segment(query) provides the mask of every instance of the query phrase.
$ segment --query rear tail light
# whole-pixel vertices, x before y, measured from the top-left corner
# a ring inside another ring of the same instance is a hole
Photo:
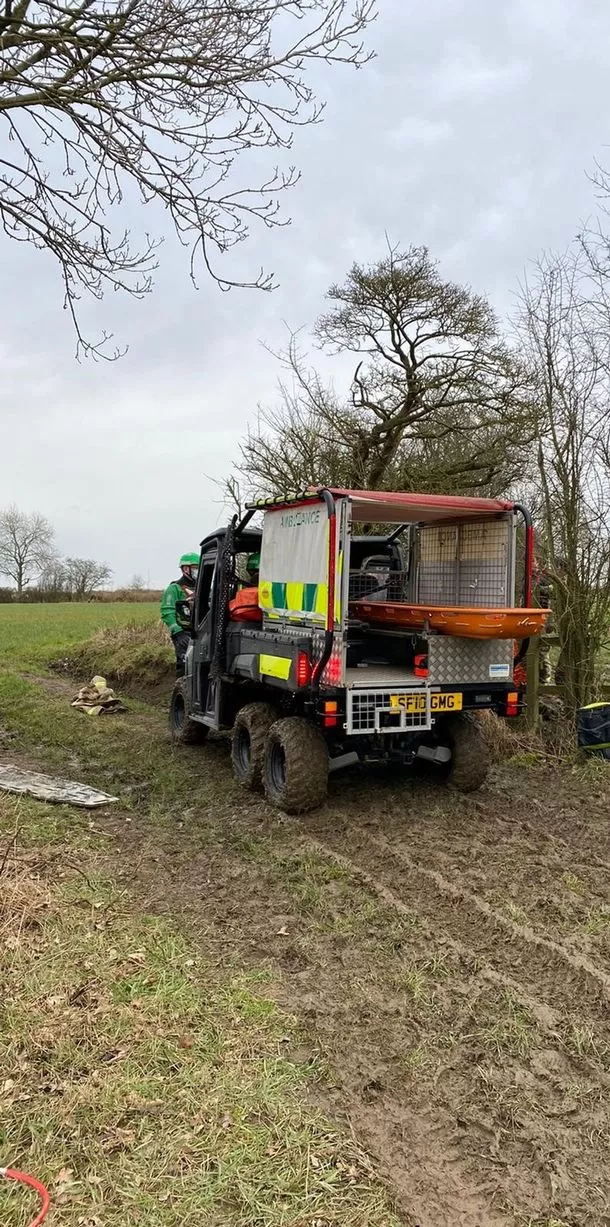
[[[519,696],[517,692],[511,692],[507,695],[506,706],[506,712],[505,710],[506,717],[515,717],[519,715]]]
[[[296,676],[297,686],[302,687],[309,685],[311,678],[311,663],[307,652],[299,651],[297,659]]]
[[[336,701],[326,701],[324,704],[324,710],[323,723],[324,727],[328,728],[337,726],[338,720],[337,712],[338,710],[338,705]]]

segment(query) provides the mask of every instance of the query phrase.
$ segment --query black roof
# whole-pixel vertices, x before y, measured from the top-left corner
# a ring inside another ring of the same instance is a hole
[[[262,528],[249,525],[237,536],[244,552],[254,551],[260,543],[262,536]],[[388,536],[368,534],[351,537],[352,543],[381,547],[388,544]],[[225,525],[218,528],[204,537],[200,545],[201,549],[214,542],[223,540],[226,535],[229,526]]]
[[[255,548],[260,541],[262,536],[262,528],[248,527],[238,535],[238,540],[245,550],[250,550]],[[206,535],[201,542],[201,549],[214,542],[223,540],[227,533],[229,526],[224,525]]]

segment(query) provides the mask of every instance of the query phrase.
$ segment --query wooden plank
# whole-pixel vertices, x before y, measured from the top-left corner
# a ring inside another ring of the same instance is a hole
[[[531,637],[526,658],[527,678],[525,722],[528,728],[533,729],[537,728],[539,722],[540,668],[540,637]]]

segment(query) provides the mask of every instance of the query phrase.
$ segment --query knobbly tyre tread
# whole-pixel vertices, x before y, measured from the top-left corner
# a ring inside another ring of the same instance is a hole
[[[199,722],[190,720],[188,716],[188,707],[186,678],[180,678],[175,682],[170,700],[169,713],[169,722],[172,739],[176,744],[188,745],[201,744],[207,739],[209,728]],[[181,728],[177,727],[174,721],[174,709],[177,699],[182,701],[184,705],[185,717],[184,723]]]
[[[233,728],[231,742],[231,755],[234,777],[240,786],[250,791],[261,790],[263,782],[263,771],[265,748],[269,729],[277,720],[277,711],[270,703],[256,702],[244,706],[237,714]],[[250,762],[246,771],[239,757],[238,748],[238,733],[243,727],[248,731],[250,742]]]
[[[477,790],[485,783],[490,767],[490,753],[481,729],[470,713],[462,712],[449,716],[443,721],[442,730],[438,730],[440,736],[446,737],[452,756],[447,776],[447,782],[462,793],[469,793]]]
[[[288,717],[279,720],[270,727],[266,743],[263,770],[263,783],[266,797],[269,803],[289,814],[301,814],[319,807],[325,799],[328,791],[329,758],[327,746],[319,729],[304,718],[298,717]],[[283,748],[285,761],[285,782],[282,788],[278,788],[271,774],[271,754],[273,746],[278,744]]]

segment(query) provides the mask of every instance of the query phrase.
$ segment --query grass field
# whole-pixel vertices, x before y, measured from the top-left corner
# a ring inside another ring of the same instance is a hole
[[[120,805],[92,816],[4,798],[0,811],[0,921],[4,937],[0,1093],[0,1162],[18,1161],[49,1180],[59,1203],[54,1226],[327,1227],[605,1227],[610,1220],[610,786],[605,763],[580,764],[519,746],[479,794],[465,798],[396,772],[363,772],[334,777],[327,806],[302,820],[288,820],[233,784],[225,739],[210,739],[205,747],[172,749],[162,709],[128,697],[125,716],[90,721],[69,707],[74,683],[46,667],[49,656],[126,665],[147,645],[167,651],[155,633],[124,628],[134,611],[88,607],[76,608],[10,611],[11,647],[0,616],[0,752],[5,759],[49,767],[118,793]],[[19,1192],[0,1189],[0,1221],[14,1227],[29,1223]]]
[[[27,679],[40,671],[48,674],[48,664],[52,663],[54,671],[86,681],[97,673],[104,672],[110,685],[120,689],[126,684],[150,700],[158,692],[163,700],[175,674],[174,655],[167,632],[160,620],[158,603],[119,603],[57,604],[32,606],[0,606],[0,667],[14,680],[10,684],[14,688],[16,677],[21,678],[17,688],[22,693],[27,692]]]
[[[0,662],[24,662],[29,667],[38,660],[44,665],[52,654],[69,651],[72,646],[85,640],[97,631],[106,627],[117,627],[131,623],[152,624],[159,621],[159,608],[157,604],[135,603],[102,604],[93,602],[40,605],[0,605]]]

